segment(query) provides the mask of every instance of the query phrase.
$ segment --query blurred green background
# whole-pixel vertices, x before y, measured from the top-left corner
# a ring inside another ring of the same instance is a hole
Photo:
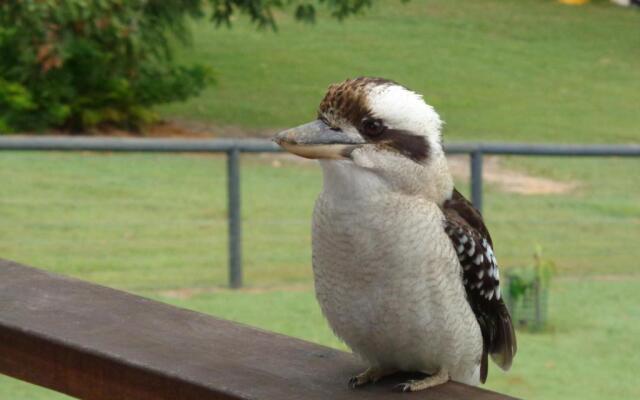
[[[203,21],[194,26],[194,47],[178,52],[181,63],[205,62],[214,68],[219,78],[218,86],[207,89],[199,98],[160,108],[165,116],[210,122],[221,128],[226,125],[247,127],[258,133],[266,128],[281,128],[313,118],[318,104],[329,84],[360,75],[389,77],[423,94],[427,102],[435,107],[447,123],[446,139],[540,142],[587,142],[602,143],[638,141],[637,95],[640,91],[639,44],[640,46],[639,12],[613,6],[607,2],[597,2],[581,7],[570,7],[549,0],[428,0],[403,2],[393,0],[376,3],[372,10],[342,23],[320,17],[314,27],[302,24],[282,15],[277,33],[258,31],[244,19],[235,20],[233,29],[218,29]]]
[[[640,13],[598,1],[578,8],[543,0],[413,1],[403,4],[399,1],[378,2],[371,10],[342,22],[320,17],[315,25],[300,24],[285,14],[278,14],[279,32],[259,31],[243,17],[233,19],[233,29],[217,29],[206,21],[193,22],[194,46],[177,49],[177,59],[186,64],[196,60],[214,68],[218,82],[199,97],[155,109],[173,124],[216,135],[265,136],[276,130],[311,119],[328,83],[359,75],[378,75],[394,79],[424,94],[447,121],[445,140],[587,143],[640,143],[638,100],[640,89]],[[129,291],[162,301],[344,349],[325,324],[313,296],[310,265],[310,221],[313,201],[321,187],[321,173],[315,164],[277,155],[242,156],[242,176],[245,288],[237,291],[226,290],[227,261],[225,160],[219,156],[181,155],[22,153],[6,152],[0,156],[0,256],[6,258]],[[531,264],[534,250],[538,245],[559,270],[551,283],[549,326],[541,333],[519,332],[519,352],[511,372],[503,373],[492,365],[486,387],[519,397],[547,399],[640,399],[635,373],[640,366],[640,282],[640,160],[611,158],[551,158],[499,157],[485,160],[485,215],[503,269]],[[1,376],[0,399],[58,399],[64,396]],[[465,157],[451,160],[458,187],[468,194]]]

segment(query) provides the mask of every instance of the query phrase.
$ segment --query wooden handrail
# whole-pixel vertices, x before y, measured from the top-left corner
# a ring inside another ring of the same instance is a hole
[[[390,392],[390,387],[399,381],[397,377],[357,390],[347,389],[347,378],[363,368],[351,354],[179,308],[120,291],[57,275],[8,261],[0,260],[0,372],[23,380],[83,399],[111,400],[124,399],[140,400],[153,399],[187,400],[230,399],[337,399],[395,399],[404,395]],[[418,399],[445,400],[496,400],[513,398],[492,392],[455,383],[449,383],[430,390],[406,395]]]

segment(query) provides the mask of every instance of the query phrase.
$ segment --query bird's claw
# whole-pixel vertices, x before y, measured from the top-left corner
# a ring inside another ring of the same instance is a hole
[[[352,377],[351,377],[348,382],[348,386],[352,389],[354,389],[358,387],[358,377],[356,376]]]
[[[412,381],[410,381],[398,384],[393,387],[393,391],[398,392],[411,392],[412,390],[412,384],[414,383],[413,379]]]
[[[355,389],[368,383],[369,381],[362,379],[362,377],[358,375],[357,376],[351,377],[349,380],[348,384],[351,389]]]
[[[357,375],[350,378],[348,384],[350,388],[354,389],[365,385],[371,383],[375,383],[384,377],[397,371],[390,369],[384,369],[377,367],[371,367],[362,373]]]

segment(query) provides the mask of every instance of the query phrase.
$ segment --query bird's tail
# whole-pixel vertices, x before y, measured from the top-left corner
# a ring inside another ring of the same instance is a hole
[[[495,336],[489,352],[493,361],[502,369],[506,371],[510,369],[514,357],[517,351],[517,346],[516,337],[511,318],[505,304],[502,302],[502,306],[494,322],[495,324]]]

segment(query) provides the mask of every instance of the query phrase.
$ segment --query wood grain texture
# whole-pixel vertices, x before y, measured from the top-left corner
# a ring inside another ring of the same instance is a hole
[[[410,396],[416,399],[447,400],[470,399],[485,400],[512,399],[506,396],[452,382],[428,391],[409,394],[390,393],[391,387],[405,377],[391,377],[378,384],[355,390],[347,389],[347,378],[362,370],[362,365],[350,354],[314,344],[171,306],[120,291],[49,273],[8,261],[0,260],[0,372],[42,386],[84,399],[187,399],[391,399]]]

